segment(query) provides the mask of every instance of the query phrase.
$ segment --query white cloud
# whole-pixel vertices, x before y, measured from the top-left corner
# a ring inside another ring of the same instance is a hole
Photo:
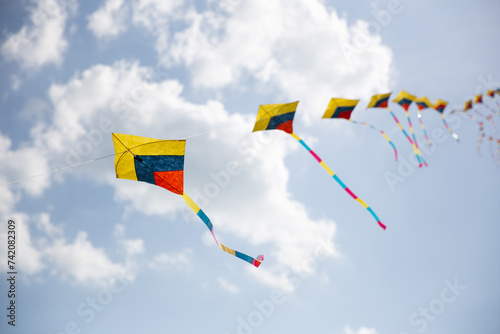
[[[358,331],[354,331],[348,326],[346,326],[344,330],[344,334],[378,334],[378,332],[374,329],[373,328],[361,327]]]
[[[105,286],[114,281],[117,276],[126,276],[130,280],[134,280],[136,264],[131,256],[143,252],[142,241],[122,239],[124,247],[133,247],[128,252],[124,263],[112,262],[102,248],[97,248],[88,240],[86,231],[79,231],[72,242],[67,242],[62,228],[53,224],[50,220],[50,214],[44,213],[30,217],[26,213],[13,212],[10,219],[14,220],[16,224],[16,248],[23,251],[16,252],[15,262],[19,264],[17,269],[23,272],[25,280],[34,277],[41,278],[40,274],[47,271],[52,275],[70,283],[95,286]],[[0,236],[0,240],[6,240],[6,235],[2,232]],[[6,263],[2,263],[0,267],[5,268]]]
[[[192,264],[192,259],[191,259],[193,252],[191,248],[186,248],[179,252],[165,253],[161,253],[153,258],[153,259],[148,265],[149,268],[155,270],[165,270],[180,269],[185,270],[191,268]]]
[[[11,78],[11,87],[13,91],[18,91],[19,89],[22,84],[22,80],[19,76],[15,75],[12,75]]]
[[[107,256],[102,248],[95,248],[87,238],[87,233],[83,231],[79,231],[74,241],[70,244],[63,239],[57,239],[53,244],[48,246],[43,252],[50,258],[50,261],[53,265],[52,273],[60,276],[66,280],[75,281],[82,284],[105,285],[116,275],[124,275],[128,272],[123,265],[117,263],[113,263]]]
[[[333,10],[329,11],[320,1],[273,1],[258,0],[241,2],[232,10],[229,16],[220,12],[209,12],[199,13],[189,10],[184,16],[188,25],[186,29],[175,33],[170,47],[160,54],[169,59],[171,63],[186,66],[191,74],[193,84],[200,87],[217,88],[238,83],[243,86],[245,77],[250,76],[279,89],[286,98],[292,100],[303,99],[306,107],[321,113],[332,96],[367,97],[374,93],[387,90],[390,82],[392,55],[390,49],[382,45],[380,37],[365,34],[367,23],[362,20],[351,26]],[[358,43],[357,39],[362,34],[363,44]],[[345,52],[349,46],[353,53]]]
[[[17,33],[10,35],[1,47],[1,52],[6,59],[18,62],[23,68],[27,69],[38,68],[47,64],[60,64],[63,60],[63,55],[68,47],[68,42],[64,36],[67,20],[70,12],[76,10],[76,1],[57,2],[53,0],[39,0],[34,2],[34,6],[28,8],[29,13],[28,17],[29,23],[23,25]]]
[[[118,242],[121,246],[127,257],[130,258],[136,255],[144,253],[145,251],[144,241],[141,239],[125,239],[125,229],[124,225],[116,224],[115,229],[114,235]]]
[[[129,9],[127,4],[125,4],[123,0],[108,0],[96,11],[88,17],[88,27],[98,38],[109,37],[114,37],[127,30],[127,22],[129,18],[128,13]]]
[[[12,143],[10,139],[0,133],[0,159],[2,163],[0,167],[0,179],[2,184],[4,184],[47,173],[49,170],[47,159],[44,151],[26,144],[21,145],[17,150],[11,150]],[[13,189],[21,189],[25,191],[29,194],[35,196],[41,195],[44,190],[50,185],[48,177],[46,175],[13,184],[1,192],[7,198],[3,201],[4,208],[0,208],[0,212],[8,212],[13,210],[14,198],[19,195],[13,195],[16,193],[8,194]]]
[[[227,291],[233,294],[238,293],[239,291],[239,289],[237,285],[232,283],[225,279],[218,276],[217,281],[222,288]]]

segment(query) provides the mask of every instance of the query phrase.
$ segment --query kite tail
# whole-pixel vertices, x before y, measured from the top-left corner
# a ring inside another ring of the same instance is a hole
[[[496,159],[497,167],[499,167],[500,165],[500,139],[497,139],[497,154]]]
[[[386,134],[381,130],[376,129],[374,126],[369,124],[365,122],[360,122],[348,119],[353,123],[356,124],[364,125],[369,127],[376,131],[379,131],[384,137],[394,150],[395,154],[395,160],[398,161],[398,155],[397,150],[395,146]]]
[[[460,141],[458,135],[452,131],[445,119],[444,114],[441,114],[441,117],[445,127],[447,130],[457,142],[458,144]]]
[[[500,109],[496,111],[492,109],[489,105],[485,104],[483,104],[486,109],[487,109],[492,113],[498,116],[500,116]]]
[[[409,112],[405,109],[405,114],[406,114],[409,125],[411,135],[412,135],[413,142],[415,146],[418,156],[420,156],[421,161],[427,168],[427,164],[422,154],[417,141],[416,136],[414,132],[413,127],[410,116]],[[421,163],[420,166],[421,168]]]
[[[215,241],[220,248],[224,251],[230,254],[255,266],[255,267],[259,267],[259,266],[264,259],[262,254],[255,259],[247,255],[234,250],[220,243],[216,238],[214,232],[213,226],[210,220],[206,215],[200,208],[185,192],[182,196],[185,201],[188,205],[199,218],[203,221],[210,231]]]
[[[387,109],[392,116],[395,121],[400,129],[406,137],[412,146],[413,149],[419,163],[419,167],[422,167],[422,162],[420,158],[420,156],[414,143],[410,137],[404,129],[398,119],[392,111],[388,108]]]
[[[489,139],[489,149],[492,160],[496,162],[496,158],[495,154],[493,150],[493,136],[489,136],[488,141]]]
[[[339,185],[354,199],[358,202],[366,209],[367,209],[377,222],[379,226],[385,230],[386,226],[382,224],[380,220],[374,212],[364,201],[359,198],[348,188],[346,186],[337,176],[321,159],[316,153],[309,148],[299,136],[292,132],[291,134],[318,162]]]
[[[423,131],[425,139],[428,145],[431,145],[431,141],[430,141],[428,136],[427,133],[426,129],[423,122],[421,113],[419,111],[417,116],[421,127]]]
[[[478,122],[479,127],[478,130],[477,149],[478,156],[482,157],[481,156],[481,148],[483,141],[485,137],[484,127],[482,122]]]

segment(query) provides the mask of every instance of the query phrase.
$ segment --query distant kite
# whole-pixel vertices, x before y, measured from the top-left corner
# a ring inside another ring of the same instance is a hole
[[[215,236],[213,226],[210,220],[194,201],[184,193],[183,185],[184,175],[184,166],[185,140],[162,140],[123,134],[112,133],[115,152],[115,169],[117,178],[147,182],[161,187],[174,193],[181,196],[188,205],[205,224],[210,231],[217,245],[224,251],[257,267],[264,261],[262,254],[255,259],[247,255],[231,249],[220,243]]]
[[[360,122],[350,119],[352,113],[359,101],[360,100],[354,100],[338,98],[332,98],[322,118],[342,118],[347,120],[353,123],[362,125],[367,126],[378,132],[380,132],[387,141],[392,147],[395,153],[395,160],[398,161],[398,156],[397,149],[387,135],[382,131],[377,129],[372,125],[365,122]]]
[[[297,106],[299,102],[297,101],[292,103],[260,105],[257,116],[253,132],[269,130],[281,130],[289,134],[299,142],[316,160],[341,187],[354,199],[361,204],[364,208],[368,210],[381,228],[386,229],[386,227],[380,220],[372,209],[362,200],[354,194],[322,160],[302,139],[293,132],[293,121]]]

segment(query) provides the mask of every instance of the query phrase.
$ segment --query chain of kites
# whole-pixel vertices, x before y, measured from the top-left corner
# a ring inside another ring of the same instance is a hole
[[[184,159],[186,140],[163,140],[124,134],[112,133],[115,154],[85,162],[91,162],[115,155],[114,165],[117,178],[146,182],[159,186],[182,197],[186,203],[208,228],[215,242],[220,249],[258,268],[264,259],[263,255],[252,257],[228,247],[219,242],[215,236],[213,224],[204,212],[184,191]],[[342,189],[368,211],[378,225],[385,231],[386,227],[369,205],[351,191],[331,169],[293,130],[293,121],[299,101],[289,103],[260,105],[253,131],[280,130],[289,134],[305,148]],[[374,95],[366,108],[379,108],[387,110],[411,145],[420,167],[429,166],[423,156],[416,138],[409,112],[410,104],[415,103],[418,108],[417,116],[427,144],[431,145],[420,113],[425,109],[432,109],[438,111],[446,129],[455,140],[459,142],[459,136],[451,130],[445,118],[444,112],[448,102],[439,99],[433,104],[425,97],[417,97],[402,90],[393,101],[403,108],[409,125],[410,133],[409,135],[388,105],[391,93]],[[500,138],[494,117],[500,117],[500,89],[487,91],[486,96],[495,104],[494,108],[484,102],[482,94],[466,102],[462,111],[478,125],[478,140],[477,153],[481,155],[481,147],[486,137],[488,138],[491,157],[500,165]],[[398,158],[397,149],[388,136],[368,123],[352,120],[351,115],[360,100],[332,98],[322,118],[344,119],[353,123],[369,127],[378,132],[383,136],[394,151],[396,162]],[[495,135],[486,135],[485,122],[491,123]],[[461,110],[455,109],[447,114],[451,114]],[[9,184],[19,182],[27,179],[10,182]],[[497,146],[496,155],[493,149]],[[59,171],[59,169],[48,173]]]

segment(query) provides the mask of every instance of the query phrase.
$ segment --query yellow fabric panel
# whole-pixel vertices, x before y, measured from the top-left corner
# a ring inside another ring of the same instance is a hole
[[[253,132],[259,131],[266,130],[270,121],[271,117],[277,116],[295,111],[296,111],[299,101],[294,102],[282,104],[274,104],[260,105],[259,108],[256,121]]]
[[[162,140],[138,136],[128,135],[124,134],[112,133],[113,142],[115,151],[115,169],[117,178],[137,180],[135,168],[134,155],[184,155],[185,149],[185,140]]]
[[[219,243],[220,248],[226,252],[230,254],[235,255],[235,251],[232,249],[231,249],[224,245]]]
[[[403,90],[402,90],[396,97],[393,101],[393,102],[398,103],[402,100],[405,99],[412,101],[416,101],[415,100],[417,97]]]
[[[188,205],[195,213],[196,214],[198,213],[200,209],[198,205],[186,194],[184,193],[182,196],[185,201]]]
[[[114,163],[116,175],[117,179],[118,178],[133,180],[137,180],[137,176],[135,170],[134,156],[129,152],[122,142],[121,143],[113,133],[112,135],[115,152],[115,159]]]
[[[437,107],[439,105],[445,105],[445,107],[448,103],[449,102],[439,99],[434,103],[434,105],[432,106]]]
[[[137,155],[184,155],[185,151],[185,140],[163,140],[131,135],[112,133],[114,142],[118,141],[122,147],[125,146],[123,151],[128,149]],[[115,148],[116,150],[116,143]]]
[[[415,99],[415,103],[422,103],[422,102],[427,104],[427,105],[432,107],[433,105],[427,97],[420,97]]]
[[[368,106],[367,107],[367,108],[371,108],[375,107],[378,101],[389,97],[392,93],[387,93],[383,94],[379,94],[372,96],[372,97]]]
[[[331,98],[331,99],[324,114],[322,118],[332,118],[333,115],[338,107],[355,107],[359,101],[359,100],[346,99],[340,98]]]

